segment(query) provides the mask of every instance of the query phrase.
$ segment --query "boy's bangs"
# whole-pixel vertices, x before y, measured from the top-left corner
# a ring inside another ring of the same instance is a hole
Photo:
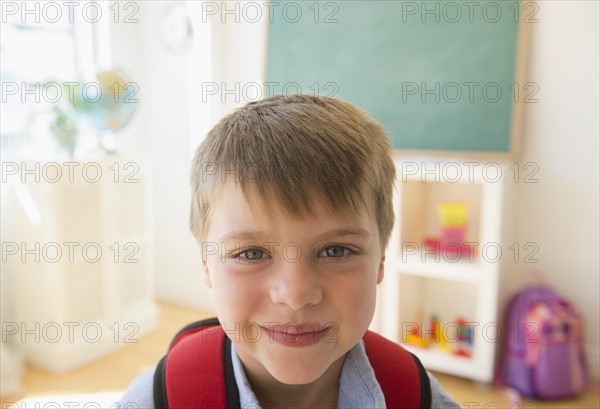
[[[362,179],[353,173],[347,174],[330,163],[327,167],[319,166],[311,166],[307,163],[287,161],[274,161],[259,163],[243,160],[236,163],[226,163],[221,166],[221,171],[211,175],[207,181],[210,186],[211,196],[219,195],[218,186],[224,183],[235,183],[241,190],[248,203],[261,206],[262,213],[268,216],[273,205],[278,205],[291,217],[298,218],[313,215],[313,207],[317,198],[321,200],[333,211],[342,213],[351,212],[357,213],[364,209],[370,212],[373,204],[364,197],[365,188],[360,185]]]
[[[357,211],[368,203],[366,196],[375,183],[371,161],[377,159],[369,155],[369,150],[365,145],[365,136],[373,132],[369,125],[359,121],[347,112],[337,114],[333,108],[327,109],[320,105],[287,104],[276,110],[270,108],[268,102],[262,102],[267,106],[251,105],[237,113],[235,120],[220,124],[211,136],[216,136],[202,156],[213,160],[212,166],[218,178],[215,182],[234,180],[239,183],[245,195],[248,188],[254,186],[261,197],[266,197],[267,190],[271,189],[275,197],[290,214],[300,216],[311,212],[310,192],[324,199],[334,210],[351,209]]]

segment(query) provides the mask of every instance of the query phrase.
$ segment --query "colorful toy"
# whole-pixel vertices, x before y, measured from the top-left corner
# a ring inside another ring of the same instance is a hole
[[[418,327],[415,326],[409,330],[409,332],[406,336],[406,342],[409,344],[419,347],[425,348],[429,346],[429,342],[426,337],[422,336],[419,331]]]
[[[467,227],[468,211],[468,204],[460,202],[447,202],[439,205],[438,210],[440,221],[440,238],[426,238],[424,242],[426,250],[435,251],[439,253],[453,258],[465,255],[469,255],[473,249],[469,246],[465,245],[465,239]]]
[[[427,340],[419,335],[411,334],[407,334],[406,336],[406,340],[409,344],[420,347],[425,348],[429,346],[429,344]]]
[[[462,244],[465,242],[465,237],[467,225],[468,207],[467,203],[441,203],[438,209],[440,219],[441,235],[440,242],[444,245],[451,243]]]
[[[431,317],[430,322],[430,326],[429,333],[431,337],[433,342],[439,342],[441,333],[441,326],[437,315],[434,313]]]
[[[447,334],[445,334],[444,327],[437,314],[432,314],[428,323],[423,322],[420,327],[415,325],[408,328],[404,340],[408,344],[422,348],[437,347],[443,351],[457,356],[468,357],[472,357],[473,339],[473,328],[469,326],[466,320],[462,318],[457,318],[455,323],[450,328],[456,328],[456,334],[453,339],[448,339]]]
[[[442,227],[457,228],[462,228],[466,227],[467,223],[468,209],[468,204],[460,202],[454,202],[452,203],[443,203],[439,205],[438,209],[441,223]]]
[[[451,345],[446,338],[442,332],[439,342],[439,347],[446,352],[451,353],[452,353],[452,349]]]
[[[432,335],[432,341],[443,350],[448,353],[452,353],[452,348],[444,333],[443,328],[436,314],[432,314],[430,322],[430,332]]]
[[[466,320],[462,318],[457,318],[456,322],[459,328],[457,347],[454,351],[455,355],[469,358],[472,356],[473,338],[473,328],[467,324]]]

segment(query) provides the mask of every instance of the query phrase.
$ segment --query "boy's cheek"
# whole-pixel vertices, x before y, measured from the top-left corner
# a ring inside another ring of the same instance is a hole
[[[211,283],[211,287],[216,291],[221,292],[233,293],[233,294],[242,292],[246,293],[253,287],[256,292],[256,287],[260,280],[260,275],[257,267],[239,263],[234,260],[229,260],[223,261],[217,260],[213,265],[209,264],[209,279]]]
[[[327,261],[320,264],[319,268],[323,274],[342,281],[345,282],[349,280],[360,284],[361,285],[367,285],[373,283],[378,283],[383,276],[383,261],[376,260],[364,257],[362,258],[346,262]]]
[[[230,287],[237,276],[229,265],[229,261],[221,259],[218,255],[214,256],[208,256],[206,261],[203,262],[202,269],[203,282],[207,287],[217,291],[224,287]]]

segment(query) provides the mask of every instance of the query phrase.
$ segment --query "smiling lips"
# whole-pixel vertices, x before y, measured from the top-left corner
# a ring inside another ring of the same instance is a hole
[[[323,326],[316,323],[307,325],[291,323],[283,325],[261,326],[261,330],[268,336],[269,342],[276,342],[283,345],[293,347],[301,347],[313,345],[323,340],[328,334],[331,327],[329,326]]]

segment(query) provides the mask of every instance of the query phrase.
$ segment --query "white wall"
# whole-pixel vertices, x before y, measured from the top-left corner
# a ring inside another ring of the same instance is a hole
[[[151,167],[154,175],[153,192],[154,222],[154,258],[156,275],[155,280],[156,295],[160,299],[203,309],[210,309],[212,305],[209,292],[202,283],[200,275],[200,255],[197,245],[188,229],[189,189],[189,169],[191,156],[188,97],[189,92],[188,67],[188,53],[173,53],[162,45],[159,34],[160,23],[169,2],[139,2],[140,10],[136,13],[137,23],[123,24],[112,24],[111,31],[112,63],[130,76],[129,80],[139,84],[137,110],[133,123],[119,135],[118,141],[120,152],[128,152],[150,158],[144,165]]]
[[[140,99],[140,116],[144,117],[143,132],[143,143],[152,154],[155,182],[154,187],[156,288],[157,298],[204,309],[211,308],[210,294],[202,283],[200,273],[201,260],[199,250],[188,228],[189,200],[189,175],[191,152],[190,144],[189,115],[193,115],[188,106],[188,55],[184,53],[174,53],[160,44],[159,27],[167,2],[141,2],[141,15],[140,19],[141,39],[137,46],[141,46]]]
[[[526,105],[523,153],[519,163],[534,162],[539,165],[538,184],[519,184],[517,210],[517,242],[522,243],[533,241],[539,245],[538,267],[558,291],[573,302],[584,315],[586,326],[586,344],[589,363],[595,378],[599,379],[600,322],[599,205],[599,111],[599,3],[588,1],[539,1],[538,23],[532,24],[528,81],[539,84],[538,103]]]

